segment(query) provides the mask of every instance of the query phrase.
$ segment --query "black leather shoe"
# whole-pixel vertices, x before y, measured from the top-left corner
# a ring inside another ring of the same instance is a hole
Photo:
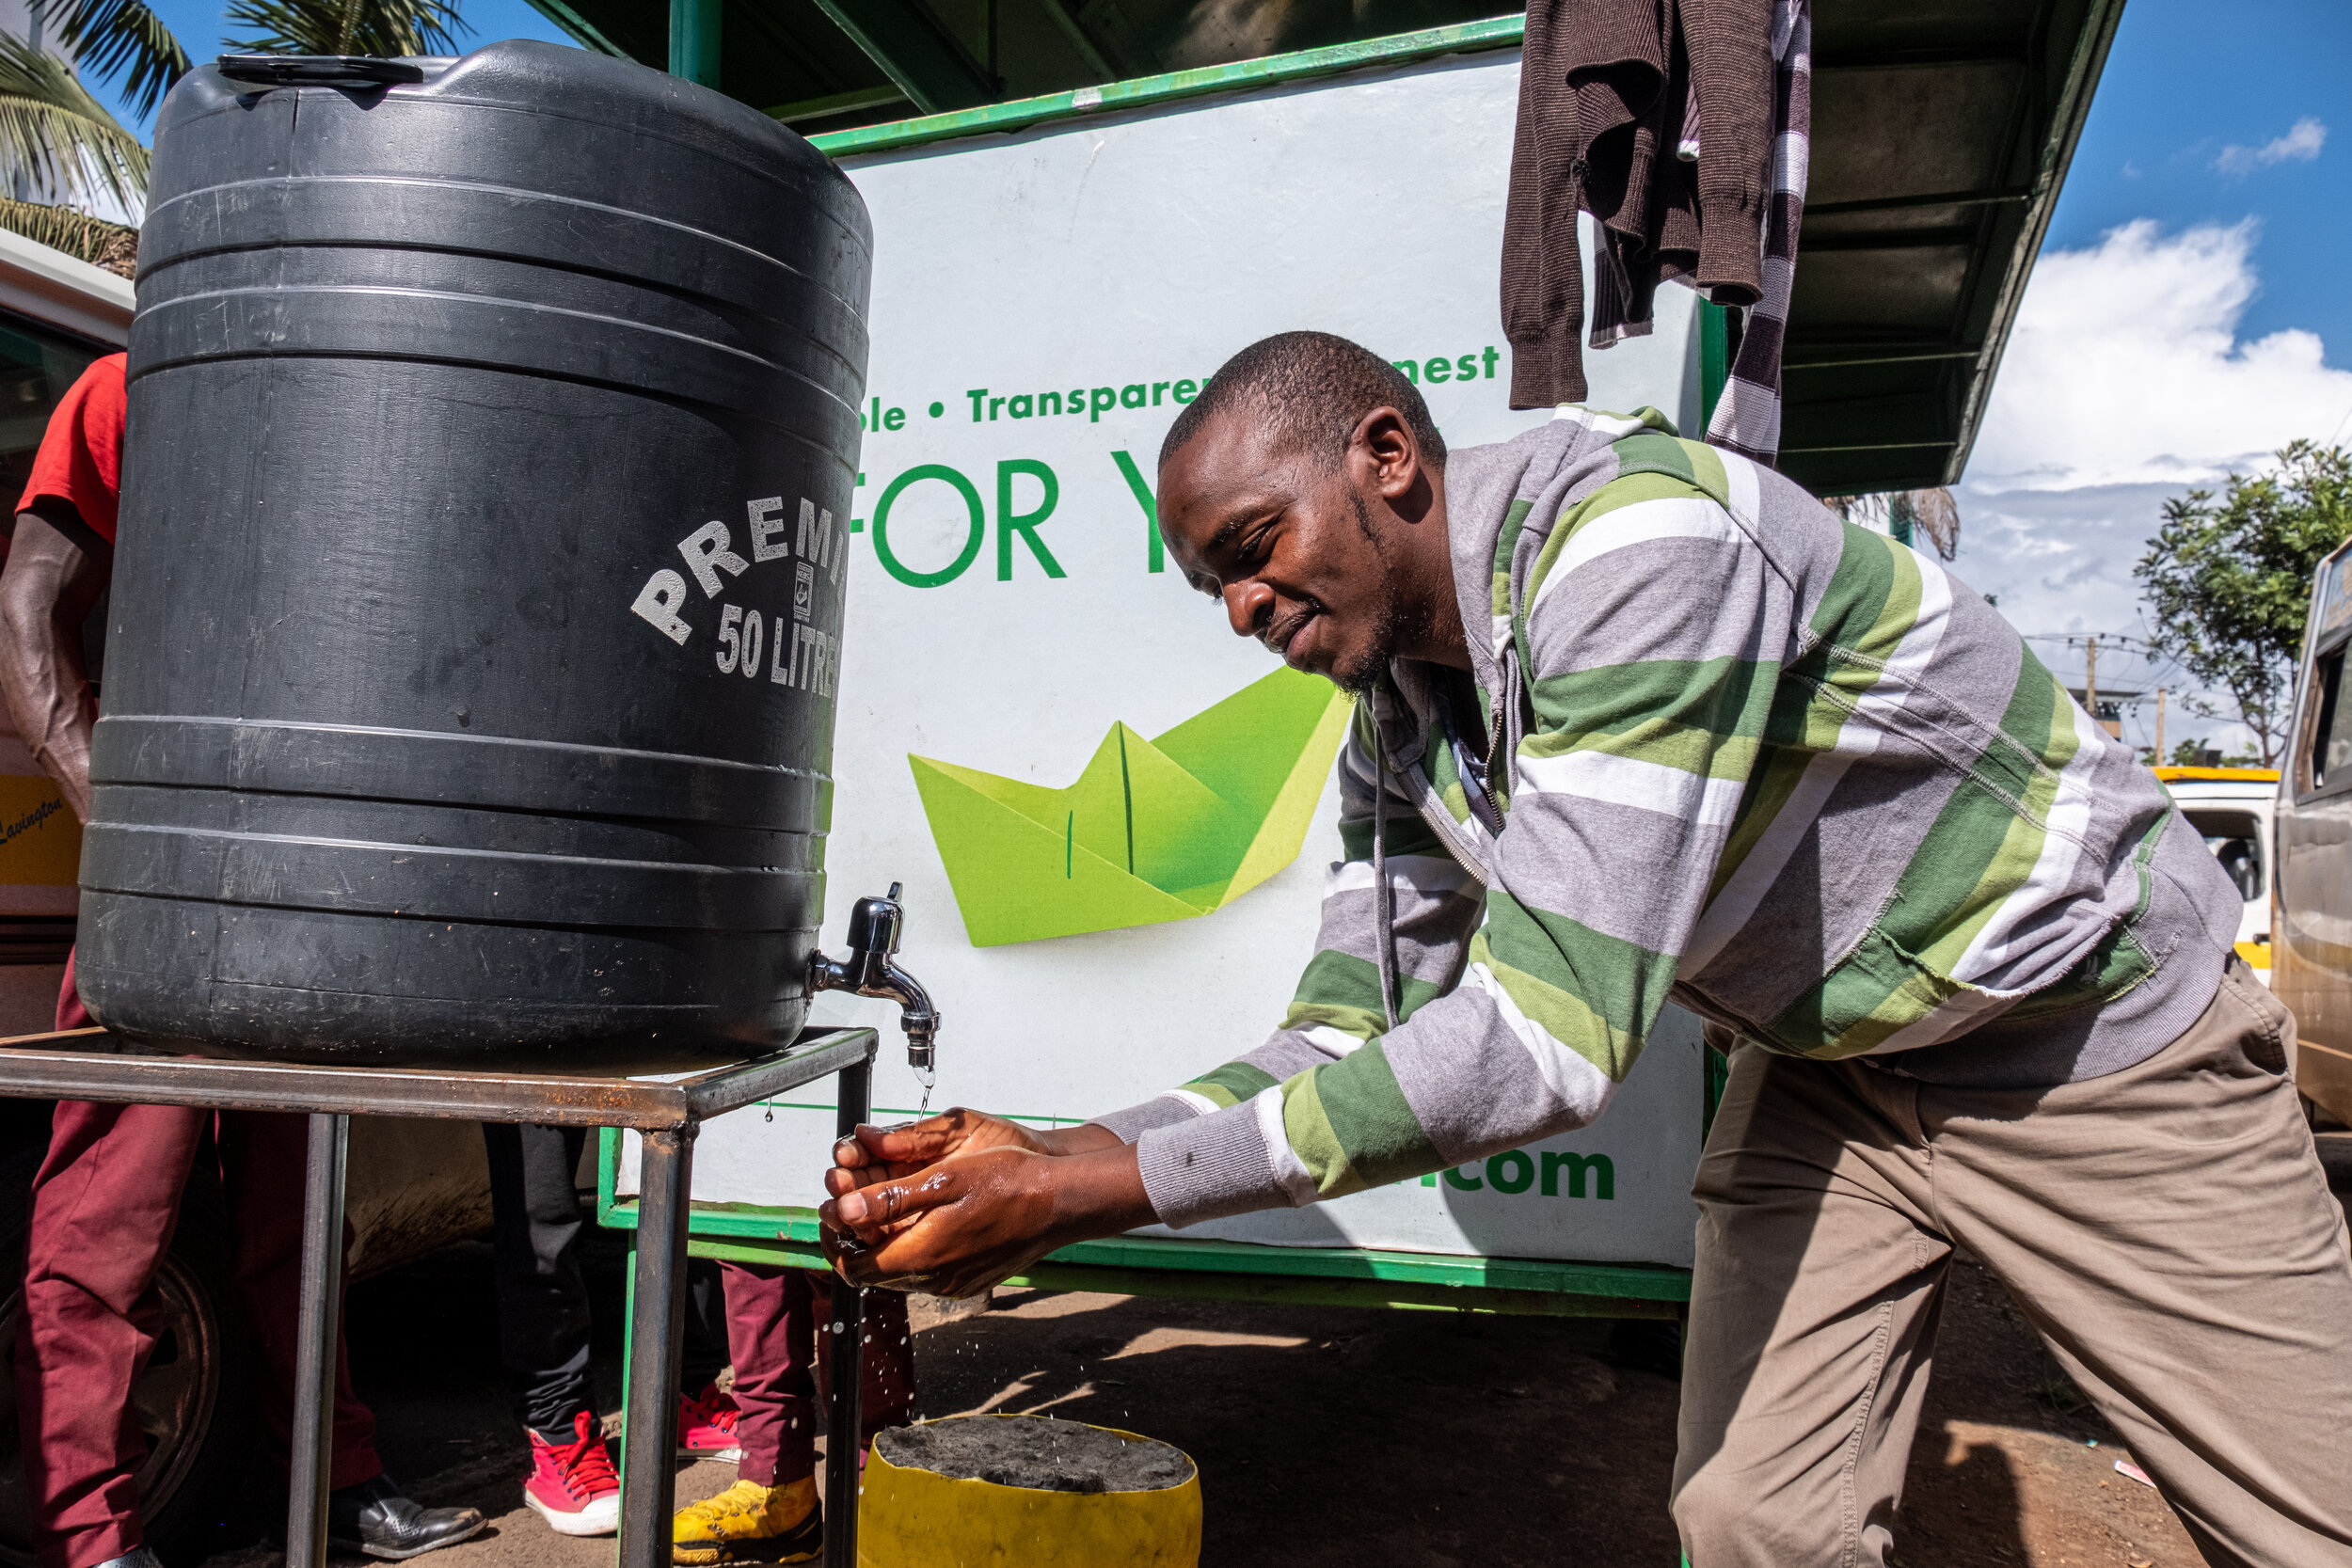
[[[389,1560],[405,1560],[462,1542],[485,1528],[484,1514],[472,1508],[425,1509],[405,1495],[388,1476],[381,1475],[368,1481],[330,1493],[328,1500],[328,1539],[332,1548]]]

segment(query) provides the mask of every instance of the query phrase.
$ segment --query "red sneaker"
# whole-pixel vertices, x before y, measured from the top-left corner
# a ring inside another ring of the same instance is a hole
[[[691,1460],[712,1460],[734,1463],[742,1459],[738,1431],[739,1410],[731,1397],[712,1383],[691,1398],[680,1398],[677,1429],[677,1457]]]
[[[534,1473],[526,1481],[524,1501],[559,1534],[580,1537],[614,1534],[618,1527],[619,1482],[606,1442],[591,1412],[581,1411],[575,1416],[575,1442],[552,1445],[533,1432],[530,1435]]]

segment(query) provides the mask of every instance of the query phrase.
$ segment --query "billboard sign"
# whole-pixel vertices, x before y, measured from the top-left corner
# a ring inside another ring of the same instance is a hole
[[[1259,1043],[1279,1019],[1314,944],[1322,880],[1341,855],[1329,768],[1347,706],[1327,684],[1284,671],[1165,562],[1149,483],[1167,426],[1227,356],[1266,333],[1309,326],[1350,337],[1410,370],[1452,447],[1504,439],[1547,417],[1511,410],[1496,281],[1519,56],[1497,51],[844,160],[874,215],[873,358],[850,560],[828,874],[832,942],[855,896],[902,880],[909,913],[902,958],[943,1009],[937,1099],[1049,1122],[1076,1121],[1170,1087]],[[1702,1093],[1696,1024],[1675,1012],[1600,1126],[1464,1169],[1300,1212],[1245,1217],[1185,1233],[1288,1243],[1687,1264]],[[832,1131],[832,1109],[816,1087],[707,1128],[695,1155],[698,1199],[764,1205],[814,1204]],[[1589,356],[1596,406],[1660,406],[1688,430],[1699,423],[1695,296],[1666,289],[1653,333]],[[816,1016],[882,1026],[878,1114],[905,1115],[918,1104],[888,1006],[828,995]]]

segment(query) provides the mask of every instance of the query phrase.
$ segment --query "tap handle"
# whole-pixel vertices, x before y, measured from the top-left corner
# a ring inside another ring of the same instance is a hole
[[[887,896],[864,896],[855,903],[848,927],[853,963],[861,959],[879,960],[898,952],[904,912],[900,901],[901,884],[894,882]]]

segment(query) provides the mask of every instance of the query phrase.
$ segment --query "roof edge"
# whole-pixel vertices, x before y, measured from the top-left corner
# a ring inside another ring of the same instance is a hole
[[[76,335],[119,348],[126,346],[135,305],[134,284],[113,274],[8,230],[0,230],[0,307]]]
[[[1519,14],[1092,87],[813,136],[812,145],[836,158],[988,133],[1014,131],[1042,122],[1110,111],[1145,107],[1205,95],[1334,74],[1371,66],[1396,64],[1449,54],[1514,47],[1523,40],[1526,16]]]

